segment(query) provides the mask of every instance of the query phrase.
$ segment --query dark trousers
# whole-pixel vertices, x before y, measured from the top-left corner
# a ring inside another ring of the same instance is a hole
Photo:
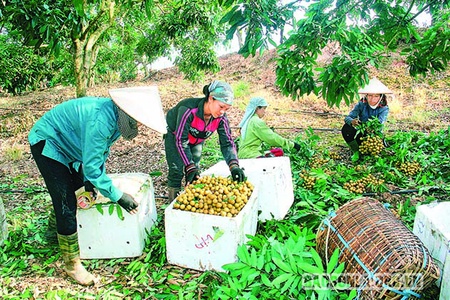
[[[57,232],[62,235],[71,235],[77,231],[76,211],[77,207],[77,202],[75,192],[77,190],[84,185],[82,172],[77,172],[71,165],[69,169],[63,164],[57,161],[42,155],[42,151],[45,145],[45,141],[42,141],[30,147],[31,152],[39,170],[44,180],[51,198],[56,218]]]
[[[164,140],[166,157],[167,162],[168,166],[168,187],[180,188],[182,185],[182,180],[184,176],[184,165],[177,149],[175,139],[175,135],[169,131],[165,136]],[[193,161],[198,168],[201,157],[203,144],[196,145],[190,145],[190,149],[192,154]]]
[[[354,127],[345,123],[342,128],[341,131],[343,137],[346,142],[348,143],[354,140],[356,140],[358,144],[361,144],[361,140],[362,136],[360,135],[356,135],[357,131]]]

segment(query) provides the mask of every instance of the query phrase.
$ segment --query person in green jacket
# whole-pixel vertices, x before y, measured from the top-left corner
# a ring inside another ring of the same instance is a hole
[[[250,101],[247,107],[243,118],[239,125],[241,131],[239,147],[238,153],[238,157],[243,159],[250,158],[265,157],[262,147],[263,142],[273,147],[282,147],[280,148],[272,149],[268,156],[283,156],[283,149],[300,151],[300,146],[298,143],[282,137],[269,128],[263,119],[268,105],[267,101],[263,98],[259,97],[253,97]]]
[[[28,139],[33,157],[44,180],[51,198],[56,221],[57,237],[64,262],[64,271],[78,283],[84,285],[92,285],[95,277],[85,269],[80,261],[76,216],[77,206],[77,200],[75,192],[82,186],[95,197],[95,188],[104,196],[117,203],[131,215],[137,212],[138,204],[131,195],[123,192],[113,185],[112,181],[106,174],[105,163],[112,145],[122,136],[129,141],[138,135],[138,122],[164,134],[166,125],[158,92],[156,87],[137,87],[133,88],[116,89],[109,91],[111,98],[86,97],[69,100],[57,105],[42,116],[34,125],[28,135]]]

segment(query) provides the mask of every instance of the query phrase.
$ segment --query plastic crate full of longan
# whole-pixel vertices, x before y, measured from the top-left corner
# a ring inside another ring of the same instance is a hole
[[[339,262],[346,264],[341,278],[358,291],[358,299],[362,300],[383,299],[417,299],[421,297],[421,292],[429,286],[439,278],[439,269],[420,239],[416,236],[388,209],[381,203],[373,198],[363,197],[349,202],[340,207],[332,216],[323,220],[317,235],[317,251],[325,261],[328,261],[335,249],[340,249]]]

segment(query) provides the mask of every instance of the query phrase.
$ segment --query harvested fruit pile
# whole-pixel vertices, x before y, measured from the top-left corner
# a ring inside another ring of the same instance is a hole
[[[401,172],[408,176],[413,176],[417,174],[417,173],[421,171],[421,167],[419,163],[415,162],[405,162],[401,163],[397,163],[397,169]]]
[[[308,174],[308,171],[304,170],[302,170],[302,171],[299,175],[302,179],[303,180],[301,184],[303,187],[309,190],[312,190],[314,187],[317,178],[312,176]]]
[[[240,183],[233,181],[229,178],[222,177],[204,176],[195,181],[186,187],[183,193],[178,196],[172,208],[188,211],[227,217],[234,217],[239,213],[248,201],[253,191],[254,187],[248,180]]]
[[[362,194],[363,193],[368,192],[370,187],[377,187],[383,184],[385,180],[381,179],[377,179],[373,174],[369,174],[366,176],[358,180],[352,180],[344,184],[344,189],[345,189],[351,192],[356,193]]]
[[[322,157],[320,157],[316,155],[314,155],[311,160],[309,164],[311,169],[319,168],[327,163],[329,160]]]
[[[379,155],[384,148],[383,140],[380,137],[376,136],[369,136],[362,138],[361,144],[359,148],[361,154],[378,155]]]

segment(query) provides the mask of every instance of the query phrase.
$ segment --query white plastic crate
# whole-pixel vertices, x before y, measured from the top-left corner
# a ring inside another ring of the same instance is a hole
[[[264,158],[250,159],[240,159],[239,163],[249,181],[258,188],[258,194],[259,209],[261,212],[259,216],[259,220],[264,221],[272,219],[280,220],[284,218],[288,212],[294,201],[294,197],[291,168],[289,157],[281,157]],[[220,161],[201,174],[202,176],[211,175],[222,176],[226,177],[230,175],[230,171],[228,166],[224,161]]]
[[[441,202],[424,205],[419,205],[417,208],[414,224],[413,233],[418,236],[428,250],[440,269],[441,275],[438,284],[440,284],[440,300],[450,300],[450,217],[450,202]]]
[[[135,200],[139,203],[137,214],[132,215],[122,209],[124,219],[120,220],[117,210],[118,204],[112,204],[108,198],[106,198],[99,194],[95,203],[102,203],[103,215],[99,212],[95,205],[88,209],[77,208],[78,235],[80,250],[80,257],[84,259],[95,259],[129,257],[133,257],[141,255],[144,248],[147,235],[156,220],[157,216],[153,184],[150,176],[143,173],[124,173],[122,174],[113,174],[109,175],[113,182],[120,190],[133,196]],[[111,205],[114,205],[114,209],[111,215],[109,210]]]
[[[257,227],[257,194],[255,188],[247,203],[236,217],[229,217],[215,216],[201,213],[189,212],[172,208],[175,200],[165,209],[165,229],[167,258],[169,263],[187,268],[203,271],[207,270],[224,271],[221,266],[237,261],[237,249],[239,245],[244,244],[247,240],[246,235],[255,235]]]

